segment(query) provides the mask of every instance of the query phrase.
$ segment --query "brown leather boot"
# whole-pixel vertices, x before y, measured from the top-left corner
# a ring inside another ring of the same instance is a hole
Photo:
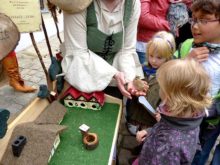
[[[36,91],[36,89],[31,87],[27,86],[24,85],[24,82],[20,75],[17,60],[16,55],[14,51],[9,54],[9,55],[4,58],[2,62],[3,64],[3,66],[6,71],[9,78],[9,85],[13,87],[16,90],[22,92],[32,92]]]

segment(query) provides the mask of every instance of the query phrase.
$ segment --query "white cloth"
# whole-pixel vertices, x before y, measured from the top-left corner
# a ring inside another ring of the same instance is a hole
[[[202,64],[206,70],[210,77],[211,81],[211,85],[210,94],[212,97],[216,96],[220,88],[220,53],[216,54],[212,54],[210,53],[208,58],[209,59],[203,62],[202,63]]]
[[[145,42],[137,41],[136,46],[136,51],[139,52],[146,53],[146,50],[147,42]]]
[[[117,71],[121,71],[125,73],[125,78],[127,82],[132,81],[136,75],[143,75],[142,71],[143,70],[139,69],[139,74],[136,73],[136,69],[140,64],[135,50],[136,42],[137,26],[140,13],[140,0],[133,0],[133,5],[134,9],[131,15],[129,25],[124,29],[123,26],[124,0],[120,2],[117,6],[112,12],[107,9],[101,0],[94,0],[95,11],[98,23],[98,29],[107,34],[115,33],[124,30],[124,41],[122,45],[122,49],[116,54],[113,63],[113,67],[109,64],[103,59],[93,52],[88,49],[86,35],[87,35],[86,16],[86,10],[80,13],[74,14],[70,14],[64,13],[64,38],[65,42],[64,47],[64,58],[62,62],[62,68],[64,73],[66,73],[65,78],[67,82],[81,91],[86,92],[100,91],[106,88],[109,84]]]

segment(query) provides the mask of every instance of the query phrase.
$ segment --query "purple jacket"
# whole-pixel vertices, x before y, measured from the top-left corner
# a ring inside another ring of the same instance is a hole
[[[195,118],[178,118],[166,116],[161,113],[161,121],[153,126],[153,127],[145,141],[139,158],[139,165],[191,165],[191,163],[197,148],[199,147],[198,143],[200,142],[198,137],[199,133],[199,126],[203,118],[203,115],[199,116]]]

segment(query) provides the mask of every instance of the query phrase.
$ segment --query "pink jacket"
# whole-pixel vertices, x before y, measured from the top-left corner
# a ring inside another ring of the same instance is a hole
[[[144,42],[148,42],[155,33],[162,30],[168,31],[170,30],[168,22],[166,19],[166,15],[169,7],[169,0],[141,0],[141,14],[139,20],[138,29],[137,40],[140,41]]]

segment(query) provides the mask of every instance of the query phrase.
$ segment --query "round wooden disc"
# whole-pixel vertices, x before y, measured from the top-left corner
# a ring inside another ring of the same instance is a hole
[[[0,13],[0,60],[6,56],[13,50],[14,50],[17,45],[19,40],[20,40],[20,33],[17,27],[9,17],[2,13]]]

